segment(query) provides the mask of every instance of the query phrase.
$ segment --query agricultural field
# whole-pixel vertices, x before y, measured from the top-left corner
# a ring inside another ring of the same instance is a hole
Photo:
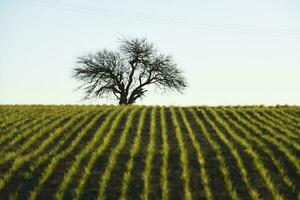
[[[17,106],[1,105],[0,110],[0,199],[59,199],[129,199],[171,199],[279,199],[284,200],[300,199],[300,107],[290,106],[264,107],[260,106],[228,107],[177,107],[141,106],[43,106],[39,105],[25,106]]]

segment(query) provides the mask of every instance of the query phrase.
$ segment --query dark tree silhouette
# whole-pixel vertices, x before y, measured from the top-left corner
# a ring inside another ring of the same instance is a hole
[[[153,44],[148,42],[146,38],[140,39],[128,39],[124,38],[120,40],[120,46],[117,52],[104,49],[93,54],[89,54],[81,57],[78,57],[77,64],[73,71],[73,77],[83,83],[79,88],[83,89],[85,93],[84,99],[89,99],[95,97],[105,97],[114,96],[119,102],[119,104],[132,104],[138,99],[144,96],[147,91],[145,88],[150,85],[154,85],[164,91],[173,90],[181,92],[186,88],[187,84],[182,72],[174,62],[171,56],[162,54],[155,49]]]

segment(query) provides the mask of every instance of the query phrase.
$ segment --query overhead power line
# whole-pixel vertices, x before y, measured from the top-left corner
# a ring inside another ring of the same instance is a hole
[[[52,0],[14,0],[14,2],[30,5],[48,8],[65,11],[73,12],[77,13],[94,14],[117,19],[122,20],[149,22],[152,23],[166,25],[173,25],[190,28],[199,29],[213,30],[218,31],[224,31],[246,33],[252,33],[267,34],[272,36],[283,37],[281,36],[300,38],[300,32],[292,32],[288,30],[284,29],[277,29],[265,27],[255,27],[251,26],[239,25],[226,24],[220,25],[204,24],[194,19],[177,18],[165,16],[157,16],[143,13],[131,12],[115,11],[117,10],[99,8],[91,6],[78,6],[71,4],[67,4]]]

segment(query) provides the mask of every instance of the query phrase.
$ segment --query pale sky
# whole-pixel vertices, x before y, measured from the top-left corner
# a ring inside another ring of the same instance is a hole
[[[183,95],[174,93],[163,95],[159,92],[151,92],[138,104],[183,105],[230,105],[261,104],[267,105],[282,104],[300,104],[300,0],[294,0],[197,0],[193,1],[157,0],[146,1],[130,0],[115,1],[111,0],[0,0],[0,104],[66,104],[89,103],[116,103],[116,101],[103,99],[81,102],[82,93],[74,90],[80,84],[71,78],[72,69],[77,57],[103,48],[116,49],[118,45],[117,40],[121,35],[129,37],[147,37],[149,41],[153,42],[161,52],[172,55],[179,66],[185,73],[189,86]]]

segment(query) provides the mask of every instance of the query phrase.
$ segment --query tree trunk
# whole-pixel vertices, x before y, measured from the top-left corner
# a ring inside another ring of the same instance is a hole
[[[127,97],[127,95],[123,93],[123,95],[122,93],[119,101],[119,105],[127,105],[128,103],[126,95]]]
[[[127,104],[131,104],[135,103],[135,100],[129,98],[129,101],[128,99]]]
[[[123,105],[126,104],[124,105],[128,104],[127,100],[125,99],[120,99],[119,104],[119,105]]]

